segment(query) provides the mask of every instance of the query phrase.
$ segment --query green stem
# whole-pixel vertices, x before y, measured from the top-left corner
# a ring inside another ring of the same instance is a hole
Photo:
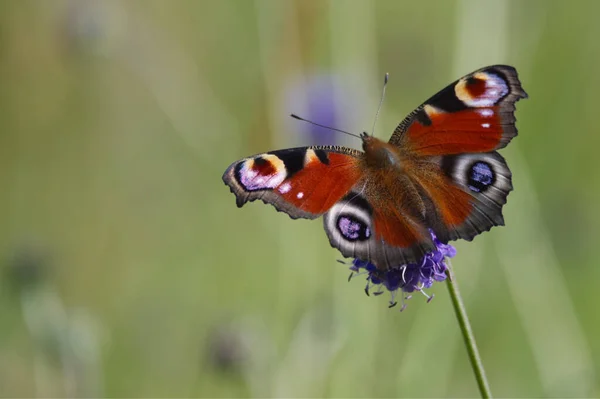
[[[445,260],[448,266],[448,276],[447,285],[455,312],[467,350],[469,358],[482,398],[490,398],[492,397],[489,385],[477,346],[475,339],[458,286],[457,282],[455,277],[449,260]]]

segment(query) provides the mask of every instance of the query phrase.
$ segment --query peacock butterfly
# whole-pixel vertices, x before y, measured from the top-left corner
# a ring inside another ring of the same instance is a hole
[[[337,146],[315,146],[278,150],[252,156],[235,162],[228,167],[222,179],[235,195],[238,206],[259,199],[294,218],[314,219],[323,216],[325,230],[332,246],[340,250],[343,255],[371,262],[381,270],[416,261],[435,248],[430,230],[444,243],[461,238],[469,241],[479,234],[504,223],[502,208],[512,187],[510,171],[503,157],[496,151],[506,146],[517,133],[514,114],[516,101],[527,96],[520,83],[516,70],[512,66],[496,65],[480,69],[457,80],[432,97],[407,116],[398,126],[387,143],[365,133],[361,135],[363,151]]]

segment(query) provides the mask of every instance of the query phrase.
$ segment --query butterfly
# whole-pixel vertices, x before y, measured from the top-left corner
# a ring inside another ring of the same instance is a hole
[[[223,175],[223,181],[235,195],[238,208],[250,201],[261,200],[293,218],[314,219],[323,216],[324,228],[331,245],[345,256],[371,262],[381,271],[417,261],[436,248],[430,231],[443,243],[458,239],[471,240],[481,233],[504,223],[502,209],[512,188],[511,173],[505,160],[497,151],[507,145],[517,134],[514,112],[516,101],[528,96],[522,88],[515,68],[504,65],[494,65],[477,70],[452,83],[414,110],[396,127],[388,143],[365,133],[361,134],[363,152],[340,146],[312,146],[272,151],[242,159],[231,164]]]

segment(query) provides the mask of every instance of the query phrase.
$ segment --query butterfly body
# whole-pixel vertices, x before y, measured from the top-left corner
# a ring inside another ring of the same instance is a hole
[[[496,150],[505,146],[517,133],[514,123],[514,103],[525,96],[513,67],[499,65],[480,69],[456,81],[425,102],[401,122],[388,143],[367,134],[361,135],[363,151],[335,146],[316,146],[274,151],[246,158],[231,164],[222,177],[237,198],[238,206],[259,199],[274,206],[291,217],[312,219],[323,216],[325,230],[332,246],[339,249],[343,255],[369,261],[382,270],[398,265],[416,261],[434,248],[430,230],[443,242],[460,238],[468,240],[494,226],[504,224],[501,210],[512,187],[510,170]]]

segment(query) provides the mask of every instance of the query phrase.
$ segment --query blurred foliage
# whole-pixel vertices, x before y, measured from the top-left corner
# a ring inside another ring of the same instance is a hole
[[[513,171],[515,188],[505,208],[506,225],[459,247],[454,263],[493,390],[498,397],[599,396],[600,332],[597,254],[600,220],[600,177],[596,163],[600,77],[594,71],[600,59],[599,1],[501,1],[183,0],[8,0],[0,2],[0,213],[0,255],[7,271],[0,276],[0,396],[223,397],[306,397],[477,396],[476,386],[443,284],[434,287],[435,301],[413,298],[404,313],[387,309],[384,298],[365,298],[361,281],[346,282],[347,270],[334,261],[340,255],[330,247],[319,222],[293,221],[269,207],[253,204],[240,210],[220,178],[227,165],[239,158],[278,147],[312,144],[305,125],[288,117],[291,112],[306,115],[315,94],[304,91],[314,77],[330,76],[337,127],[357,132],[371,129],[384,72],[392,75],[376,134],[385,138],[408,112],[454,79],[486,64],[505,63],[516,66],[530,99],[517,104],[519,136],[503,153]],[[33,269],[39,278],[34,285],[19,285],[14,276],[27,276]],[[359,144],[325,131],[324,141]]]

